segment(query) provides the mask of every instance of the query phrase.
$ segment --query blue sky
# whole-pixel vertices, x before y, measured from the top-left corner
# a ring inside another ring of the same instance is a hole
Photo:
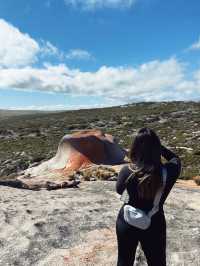
[[[139,101],[188,100],[200,100],[200,2],[196,0],[175,0],[171,1],[151,0],[45,0],[41,1],[31,0],[8,0],[0,2],[0,108],[21,109],[39,109],[43,110],[64,109],[70,109],[107,106]]]

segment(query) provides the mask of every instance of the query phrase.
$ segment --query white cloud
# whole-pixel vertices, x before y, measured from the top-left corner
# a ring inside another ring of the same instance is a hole
[[[29,67],[21,69],[14,68],[6,69],[0,69],[0,88],[11,88],[27,90],[38,90],[42,91],[68,93],[72,95],[91,95],[102,96],[107,99],[111,99],[123,103],[138,101],[152,101],[175,100],[187,100],[190,98],[200,96],[200,71],[195,73],[192,80],[187,80],[185,76],[185,65],[179,62],[174,58],[163,61],[153,61],[143,64],[136,68],[128,67],[110,67],[104,66],[95,72],[83,72],[78,69],[71,69],[65,65],[56,65],[58,66],[47,65],[40,69]]]
[[[37,60],[37,55],[40,49],[38,43],[27,34],[25,34],[21,32],[16,28],[2,19],[0,19],[0,66],[7,67],[13,66],[17,66],[21,67],[34,62]]]
[[[5,109],[7,110],[33,110],[44,111],[61,110],[66,110],[67,108],[67,106],[59,104],[60,105],[45,105],[41,106],[37,105],[21,106],[12,106]]]
[[[138,0],[64,0],[66,4],[76,8],[80,8],[84,10],[91,10],[105,8],[129,8],[133,6],[137,1]]]
[[[90,54],[87,50],[79,49],[72,49],[65,53],[52,44],[51,42],[47,41],[41,40],[40,47],[40,55],[42,58],[49,57],[54,57],[61,61],[70,60],[90,60],[94,59],[94,58],[91,53]]]
[[[21,106],[12,106],[5,109],[7,110],[29,110],[46,111],[53,111],[70,110],[88,109],[95,108],[101,108],[111,106],[113,106],[113,104],[109,104],[109,102],[107,102],[103,104],[92,104],[88,105],[87,103],[85,104],[73,106],[65,105],[61,104],[53,105],[45,105],[41,106],[39,105]]]
[[[69,59],[84,60],[89,60],[93,58],[93,57],[88,51],[80,49],[72,49],[66,54],[66,58]]]
[[[188,50],[192,51],[199,50],[200,50],[200,36],[199,39],[188,48]]]
[[[49,41],[45,41],[43,40],[40,42],[42,42],[40,50],[40,52],[45,54],[46,55],[59,55],[59,51],[57,47],[56,47],[51,43]]]
[[[63,62],[67,59],[71,59],[88,60],[93,58],[91,54],[88,51],[80,49],[73,49],[66,53],[62,51],[55,46],[51,42],[43,40],[37,41],[32,38],[27,34],[22,32],[18,29],[9,23],[2,19],[0,19],[0,67],[5,68],[18,67],[22,67],[29,66],[41,60],[48,59],[51,57]]]
[[[41,40],[40,49],[40,56],[43,58],[47,56],[49,57],[50,56],[54,57],[60,60],[64,60],[65,57],[65,53],[64,52],[60,50],[50,42],[48,41]]]

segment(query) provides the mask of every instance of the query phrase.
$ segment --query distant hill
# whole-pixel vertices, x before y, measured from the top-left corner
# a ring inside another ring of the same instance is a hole
[[[0,109],[0,119],[10,117],[16,116],[27,115],[33,114],[44,113],[48,113],[45,111],[29,110],[8,110]]]

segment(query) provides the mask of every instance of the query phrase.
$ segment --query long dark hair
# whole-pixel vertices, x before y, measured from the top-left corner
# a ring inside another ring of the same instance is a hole
[[[132,174],[132,178],[136,178],[138,182],[138,192],[139,198],[146,199],[153,199],[158,189],[162,184],[162,179],[160,174],[161,158],[161,143],[159,138],[153,130],[148,128],[140,129],[133,142],[131,146],[130,154],[130,158],[133,165],[134,171],[135,171],[133,176]]]

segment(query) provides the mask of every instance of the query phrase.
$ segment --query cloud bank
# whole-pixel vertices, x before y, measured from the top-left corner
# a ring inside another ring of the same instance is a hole
[[[84,72],[77,69],[72,69],[63,64],[55,66],[50,65],[46,65],[42,68],[25,67],[20,69],[16,68],[0,69],[0,88],[12,88],[26,90],[37,90],[51,92],[57,92],[75,95],[93,95],[102,96],[108,99],[116,99],[123,102],[142,101],[184,100],[186,100],[190,97],[200,97],[200,71],[195,72],[192,80],[187,80],[185,76],[185,68],[184,64],[179,62],[174,58],[163,61],[152,61],[141,65],[137,68],[129,67],[111,67],[103,66],[95,72]]]
[[[70,94],[75,96],[80,95],[91,95],[104,97],[105,101],[114,103],[125,103],[141,101],[194,100],[200,100],[200,68],[190,74],[191,78],[187,79],[188,73],[187,64],[174,58],[170,58],[165,60],[156,60],[144,63],[136,67],[128,66],[130,67],[121,66],[117,67],[107,66],[103,66],[95,71],[89,71],[85,72],[78,69],[71,68],[65,63],[54,65],[48,63],[44,63],[48,57],[53,56],[61,60],[72,60],[76,59],[81,60],[88,60],[92,58],[91,54],[85,50],[77,49],[73,49],[66,53],[64,53],[55,46],[49,42],[41,40],[38,42],[28,35],[23,33],[13,26],[2,19],[0,21],[0,89],[15,89],[28,91],[33,90]],[[33,64],[39,60],[41,68]],[[197,43],[190,46],[196,49],[198,48]],[[130,5],[133,2],[129,1]]]

